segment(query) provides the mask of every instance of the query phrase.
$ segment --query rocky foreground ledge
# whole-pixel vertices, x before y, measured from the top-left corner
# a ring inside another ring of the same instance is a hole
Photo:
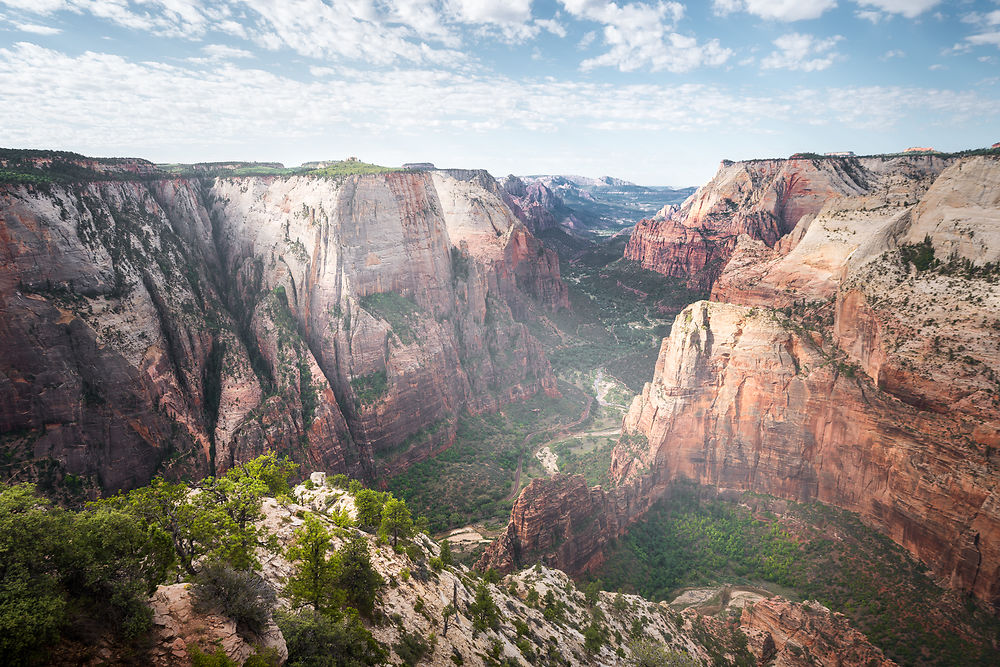
[[[422,533],[412,539],[414,548],[400,554],[371,534],[349,527],[334,537],[333,546],[340,549],[352,535],[362,535],[369,544],[372,566],[387,583],[376,610],[381,622],[365,623],[378,643],[390,652],[391,665],[404,659],[398,652],[408,636],[417,635],[429,648],[419,663],[436,665],[537,664],[637,665],[650,656],[668,656],[679,664],[750,663],[792,665],[893,665],[842,617],[815,603],[796,603],[778,597],[723,595],[725,602],[706,606],[650,601],[635,595],[580,590],[564,572],[538,564],[500,578],[481,574],[462,565],[439,565],[440,545]],[[191,664],[192,653],[222,651],[239,665],[262,648],[270,648],[282,665],[289,656],[280,630],[271,622],[259,633],[250,632],[222,614],[199,611],[188,583],[160,586],[152,598],[155,640],[150,665]],[[283,555],[308,514],[316,516],[335,533],[336,515],[358,516],[350,491],[331,486],[323,473],[314,473],[308,483],[295,487],[289,497],[264,499],[261,527],[276,538],[282,550],[277,554],[261,554],[261,574],[279,593],[278,608],[288,608],[291,603],[281,592],[296,567]],[[485,589],[499,612],[494,626],[476,629],[475,605]],[[119,657],[106,647],[97,647],[88,664],[117,664]],[[456,612],[444,619],[450,605]]]

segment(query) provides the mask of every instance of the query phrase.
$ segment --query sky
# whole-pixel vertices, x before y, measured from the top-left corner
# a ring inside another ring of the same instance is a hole
[[[610,175],[646,185],[696,186],[711,178],[721,160],[787,156],[798,151],[879,153],[926,145],[946,152],[1000,143],[1000,0],[705,0],[701,2],[574,0],[63,0],[0,0],[0,147],[66,149],[95,156],[137,156],[160,162],[235,160],[280,161],[291,167],[304,161],[353,157],[388,166],[427,160],[441,167],[487,168],[491,173]]]

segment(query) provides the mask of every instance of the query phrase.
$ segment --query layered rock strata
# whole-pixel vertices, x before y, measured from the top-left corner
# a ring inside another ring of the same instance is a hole
[[[517,318],[535,308],[558,309],[569,305],[555,256],[536,240],[498,194],[480,185],[486,172],[395,173],[334,178],[309,177],[132,178],[134,164],[111,180],[92,179],[64,184],[7,184],[0,191],[0,421],[7,477],[56,484],[68,476],[91,478],[104,490],[135,487],[158,473],[203,475],[274,448],[310,465],[367,477],[397,469],[450,443],[459,411],[485,411],[541,391],[555,392],[555,380],[539,345]]]
[[[637,224],[626,248],[625,257],[638,262],[645,268],[670,276],[684,278],[692,288],[707,289],[718,279],[730,258],[740,235],[744,234],[772,248],[792,231],[805,225],[824,208],[841,199],[863,200],[867,198],[891,207],[912,203],[954,159],[934,156],[914,157],[830,158],[800,158],[735,162],[723,161],[715,177],[686,200],[681,207],[667,207],[652,219]],[[794,236],[785,243],[794,243]]]
[[[608,491],[599,487],[588,488],[584,476],[559,474],[548,478],[534,479],[519,495],[512,509],[510,521],[503,532],[489,545],[476,566],[482,570],[493,568],[501,572],[511,572],[536,562],[577,574],[595,569],[603,562],[604,548],[609,540],[622,534],[629,523],[647,511],[652,499],[662,497],[664,488],[654,488],[649,479]]]

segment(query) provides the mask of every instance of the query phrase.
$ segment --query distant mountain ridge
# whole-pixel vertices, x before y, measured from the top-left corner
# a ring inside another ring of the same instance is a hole
[[[636,224],[641,220],[649,218],[665,206],[680,204],[696,191],[696,187],[641,186],[619,178],[604,176],[597,178],[575,175],[529,175],[517,177],[528,186],[536,185],[550,190],[575,217],[576,226],[572,227],[576,232],[613,233]]]

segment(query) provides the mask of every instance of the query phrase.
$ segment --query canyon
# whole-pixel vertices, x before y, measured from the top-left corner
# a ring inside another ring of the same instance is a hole
[[[534,238],[492,177],[481,171],[392,172],[341,176],[294,175],[208,176],[195,168],[178,177],[142,160],[99,160],[63,153],[14,151],[2,165],[29,175],[0,186],[0,234],[3,256],[0,285],[0,427],[5,455],[3,477],[60,490],[70,484],[88,494],[137,487],[157,475],[194,476],[217,472],[271,449],[313,466],[368,479],[400,469],[449,445],[457,414],[484,412],[540,392],[557,394],[555,379],[539,345],[519,319],[534,311],[551,312],[569,307],[557,256]]]
[[[998,329],[1000,325],[1000,160],[991,155],[813,158],[723,163],[716,177],[684,203],[636,226],[625,256],[661,273],[711,288],[711,300],[694,303],[678,315],[657,359],[654,378],[634,400],[624,420],[625,436],[612,456],[612,488],[581,491],[565,480],[539,481],[523,493],[529,508],[517,503],[505,532],[480,562],[509,568],[525,553],[577,574],[597,567],[606,541],[622,535],[653,498],[669,497],[671,482],[684,479],[714,487],[719,493],[752,491],[797,501],[818,500],[853,512],[925,563],[942,583],[1000,610],[1000,405]],[[543,505],[565,506],[569,492],[580,498],[567,510],[581,515],[554,539]]]

